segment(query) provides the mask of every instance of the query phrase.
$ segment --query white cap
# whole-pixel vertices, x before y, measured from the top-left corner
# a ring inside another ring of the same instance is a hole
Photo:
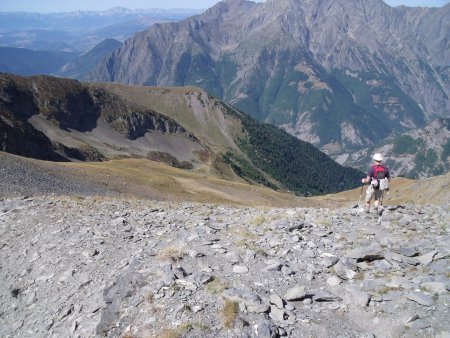
[[[373,160],[377,162],[379,162],[383,161],[383,155],[379,153],[377,153],[373,155]]]

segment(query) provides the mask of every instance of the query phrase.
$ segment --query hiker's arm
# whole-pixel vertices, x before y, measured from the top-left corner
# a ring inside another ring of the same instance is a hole
[[[371,181],[371,179],[374,175],[374,171],[373,167],[370,167],[366,174],[367,176],[367,177],[362,179],[362,183],[370,183]]]
[[[367,177],[362,179],[362,183],[369,183],[371,178],[372,177],[368,176]]]

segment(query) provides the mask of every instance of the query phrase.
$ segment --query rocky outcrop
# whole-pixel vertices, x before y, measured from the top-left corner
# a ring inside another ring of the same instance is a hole
[[[371,161],[371,156],[378,151],[385,155],[385,162],[389,167],[394,176],[403,176],[411,178],[422,178],[444,174],[450,170],[450,119],[439,119],[423,128],[414,130],[392,138],[388,138],[376,146],[349,154],[342,155],[337,157],[338,162],[342,164],[354,167],[359,167],[362,171]]]
[[[145,135],[149,131],[157,131],[161,133],[177,134],[188,133],[184,128],[173,120],[154,111],[147,109],[144,107],[134,108],[135,104],[126,102],[115,94],[94,86],[90,88],[90,92],[96,105],[98,106],[103,120],[115,130],[122,134],[129,139],[134,140]]]
[[[63,79],[47,76],[23,77],[5,74],[0,74],[0,103],[2,111],[1,117],[5,114],[9,114],[15,118],[25,121],[35,115],[37,115],[57,126],[63,129],[73,129],[83,131],[88,131],[93,129],[101,112],[94,104],[93,100],[86,87],[76,80]]]
[[[16,154],[22,156],[45,160],[62,161],[67,161],[67,159],[56,151],[51,141],[41,132],[30,125],[14,118],[8,114],[5,113],[0,116],[0,151]]]
[[[148,112],[147,113],[141,112],[132,112],[131,114],[125,117],[114,117],[113,119],[105,118],[106,122],[111,125],[111,127],[124,134],[128,139],[136,139],[143,136],[147,131],[158,131],[162,133],[179,134],[187,132],[183,127],[168,119]]]
[[[48,160],[59,161],[66,161],[73,159],[86,161],[101,160],[105,158],[101,152],[87,142],[77,146],[52,138],[52,134],[38,128],[33,122],[37,118],[48,122],[54,128],[66,131],[74,130],[82,133],[91,132],[96,128],[99,119],[105,122],[109,127],[123,135],[126,139],[135,140],[143,136],[147,133],[154,131],[164,134],[186,134],[189,139],[196,140],[184,128],[173,120],[154,111],[125,102],[116,95],[98,87],[85,85],[75,80],[61,79],[45,76],[38,76],[28,78],[4,74],[0,74],[0,128],[1,150],[19,155]]]

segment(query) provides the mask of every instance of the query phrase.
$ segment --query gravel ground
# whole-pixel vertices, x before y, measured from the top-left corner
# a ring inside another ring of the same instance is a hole
[[[308,208],[282,209],[240,207],[187,203],[176,203],[121,199],[109,197],[44,197],[8,198],[0,202],[0,327],[0,337],[271,337],[448,337],[450,330],[449,256],[450,212],[440,207],[391,206],[381,215],[360,213],[354,209],[330,209]]]
[[[67,175],[62,168],[51,167],[51,162],[41,162],[0,152],[0,197],[20,197],[42,195],[79,195],[83,196],[98,195],[112,195],[115,193],[107,189],[102,186],[77,180],[72,177],[69,180]]]
[[[444,206],[390,205],[380,215],[347,208],[261,208],[158,201],[120,197],[118,193],[91,182],[84,181],[86,175],[64,171],[63,167],[0,153],[0,284],[0,337],[130,337],[137,338],[160,337],[355,337],[430,337],[445,338],[450,336],[450,249],[450,211]]]

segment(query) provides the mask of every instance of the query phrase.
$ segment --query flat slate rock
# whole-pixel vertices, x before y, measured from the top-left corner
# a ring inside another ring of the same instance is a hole
[[[317,302],[333,302],[340,301],[343,299],[338,296],[326,290],[320,290],[316,292],[315,291],[313,298],[314,301]]]
[[[371,262],[372,261],[382,259],[384,258],[384,251],[381,247],[375,246],[371,246],[367,247],[360,247],[353,249],[346,255],[350,258],[356,259],[358,262],[365,261]]]
[[[276,306],[280,309],[282,309],[284,308],[284,304],[283,299],[279,296],[275,294],[271,294],[269,299],[270,303]]]
[[[406,324],[409,328],[416,330],[422,330],[431,327],[431,324],[427,321],[423,319],[420,319],[416,320]]]
[[[445,283],[443,282],[424,282],[426,283],[421,283],[421,288],[422,288],[434,294],[445,294],[449,292],[450,286],[450,282]]]
[[[426,306],[432,306],[433,304],[433,299],[429,296],[419,292],[410,292],[406,294],[406,298],[415,302],[421,305]]]
[[[364,307],[368,306],[371,298],[371,295],[365,292],[355,291],[354,291],[350,294],[351,304],[355,306],[364,308]]]
[[[416,257],[420,264],[424,265],[428,265],[432,263],[433,262],[433,258],[437,255],[438,251],[435,250],[435,251],[430,252],[426,254],[419,256]]]
[[[343,281],[342,279],[335,275],[333,275],[327,279],[327,284],[333,287],[335,287],[341,284]]]
[[[419,252],[416,247],[395,247],[391,248],[391,252],[392,251],[403,256],[410,257],[416,256],[420,253]]]
[[[277,326],[272,322],[268,320],[260,320],[256,323],[255,328],[255,333],[257,338],[278,338],[279,336],[279,330]]]
[[[300,301],[305,299],[306,298],[311,298],[311,294],[307,292],[304,286],[296,286],[296,287],[289,289],[286,293],[283,298],[287,301]]]
[[[233,267],[233,273],[240,274],[245,274],[249,272],[249,269],[245,266],[239,266],[237,265]]]

